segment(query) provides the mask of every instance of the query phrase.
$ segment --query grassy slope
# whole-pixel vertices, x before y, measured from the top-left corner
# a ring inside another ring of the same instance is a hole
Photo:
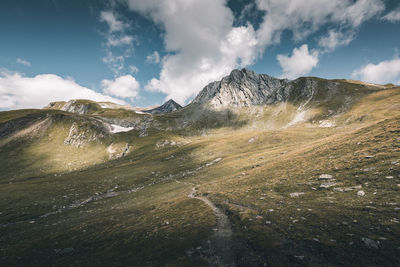
[[[399,265],[400,261],[398,254],[400,227],[394,218],[398,219],[400,172],[400,136],[399,89],[391,89],[368,95],[344,115],[334,118],[341,127],[319,128],[308,123],[277,130],[266,130],[259,127],[247,127],[233,131],[231,127],[213,130],[208,136],[176,136],[173,132],[156,134],[141,139],[127,134],[118,137],[129,139],[136,144],[135,151],[126,157],[70,173],[32,176],[21,174],[18,181],[3,180],[0,189],[1,224],[20,222],[0,228],[1,244],[0,261],[7,265],[76,264],[121,264],[148,265],[173,264],[188,265],[205,263],[201,257],[188,257],[187,251],[202,244],[211,233],[215,220],[213,213],[204,203],[187,197],[193,183],[198,185],[198,191],[207,196],[226,211],[234,225],[236,238],[245,242],[269,264],[282,265],[294,264],[319,265]],[[324,181],[318,180],[318,176],[325,173],[333,175],[338,185],[325,189],[319,187]],[[191,142],[178,146],[155,147],[156,141],[170,139]],[[367,196],[357,197],[358,189],[347,192],[333,191],[334,187],[343,188],[360,184]],[[361,240],[366,237],[380,242],[380,249],[368,249]],[[98,199],[76,208],[67,208],[74,202],[98,195]],[[191,174],[186,173],[204,165],[219,157],[224,158],[216,165],[204,168]],[[37,218],[50,211],[59,211],[45,218]],[[289,197],[292,192],[304,192],[297,198]],[[15,169],[3,169],[1,173],[16,173]],[[66,250],[56,253],[55,249],[74,248],[73,252]],[[110,189],[120,194],[113,197]]]

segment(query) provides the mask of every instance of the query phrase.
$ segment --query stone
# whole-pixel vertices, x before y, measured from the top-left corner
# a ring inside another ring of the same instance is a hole
[[[380,242],[379,241],[375,241],[371,239],[367,238],[362,238],[362,240],[365,246],[369,247],[367,248],[378,249],[380,245]]]
[[[290,197],[295,198],[296,197],[300,197],[298,196],[304,195],[304,192],[292,192],[294,193],[290,193]]]
[[[365,196],[365,192],[362,190],[361,190],[357,192],[357,196],[361,197]]]
[[[320,188],[328,188],[336,185],[338,183],[332,182],[326,182],[328,183],[324,183],[320,185]]]
[[[321,174],[319,177],[319,179],[331,179],[334,177],[332,175],[328,174]]]

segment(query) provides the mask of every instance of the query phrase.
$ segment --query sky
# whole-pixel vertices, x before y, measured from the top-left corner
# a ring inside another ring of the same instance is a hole
[[[183,105],[189,103],[204,86],[227,75],[234,69],[247,68],[257,72],[280,78],[295,79],[302,76],[315,76],[330,79],[341,78],[352,79],[381,84],[391,83],[400,84],[400,1],[393,0],[167,0],[0,0],[0,110],[43,107],[53,101],[67,101],[71,99],[89,99],[97,101],[108,101],[142,107],[162,103],[171,98]]]

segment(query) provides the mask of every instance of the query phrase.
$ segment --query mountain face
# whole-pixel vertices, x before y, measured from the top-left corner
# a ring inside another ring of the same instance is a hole
[[[172,112],[182,108],[183,107],[174,101],[175,100],[170,99],[162,105],[156,108],[150,110],[144,111],[143,112],[154,114],[160,114]]]
[[[212,82],[204,88],[191,103],[204,104],[214,108],[241,107],[247,107],[255,105],[268,105],[283,102],[300,100],[309,101],[313,99],[321,102],[325,102],[339,96],[351,96],[354,91],[346,92],[345,88],[357,86],[364,89],[369,88],[377,88],[380,86],[360,82],[356,83],[345,80],[329,80],[313,77],[302,77],[295,80],[279,79],[263,74],[259,74],[247,69],[238,70],[236,69],[220,81]]]
[[[213,107],[246,107],[254,105],[268,104],[285,101],[288,95],[285,89],[289,82],[288,80],[274,78],[265,74],[257,74],[249,69],[236,70],[238,69],[232,71],[230,75],[225,77],[220,81],[211,83],[204,88],[193,101],[193,103],[205,104],[209,104]]]

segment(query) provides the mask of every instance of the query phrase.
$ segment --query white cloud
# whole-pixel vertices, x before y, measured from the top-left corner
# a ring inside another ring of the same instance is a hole
[[[16,63],[21,64],[27,66],[31,66],[31,63],[29,61],[19,58],[17,58],[16,61]]]
[[[113,72],[115,76],[120,76],[125,68],[125,59],[131,57],[134,49],[133,44],[136,39],[135,36],[128,34],[127,31],[131,24],[124,22],[125,19],[114,11],[110,10],[111,11],[102,11],[100,14],[100,22],[106,22],[108,29],[107,33],[104,33],[105,39],[106,56],[102,60]],[[124,48],[123,54],[119,48]]]
[[[138,96],[140,86],[139,82],[132,76],[130,75],[126,75],[116,78],[114,81],[110,80],[104,80],[101,82],[103,89],[104,93],[118,97],[127,98],[134,98]]]
[[[125,63],[125,57],[121,55],[117,56],[112,53],[111,51],[107,51],[107,55],[103,58],[102,59],[103,62],[107,64],[109,68],[113,71],[114,74],[118,74],[119,73],[124,69]]]
[[[381,18],[384,20],[386,20],[392,22],[396,22],[400,21],[400,8],[396,9],[398,10],[394,10],[390,12]]]
[[[352,76],[353,78],[368,82],[380,84],[391,83],[397,83],[400,78],[400,59],[396,56],[391,60],[383,61],[377,64],[370,63],[353,72]]]
[[[257,32],[257,37],[261,45],[268,45],[272,43],[279,43],[281,35],[284,30],[289,30],[293,32],[294,38],[297,41],[320,29],[324,25],[328,23],[332,23],[336,25],[340,28],[345,28],[354,29],[358,27],[365,21],[370,19],[384,10],[384,3],[380,0],[359,0],[355,2],[352,0],[293,0],[289,1],[275,0],[257,0],[258,7],[266,12],[264,18],[263,22]]]
[[[156,51],[154,51],[154,52],[146,57],[146,61],[149,63],[153,64],[157,64],[160,63],[161,59],[159,53]]]
[[[309,52],[308,45],[305,44],[298,48],[294,48],[293,51],[292,56],[284,55],[277,55],[277,59],[282,68],[283,72],[282,76],[283,78],[294,79],[309,73],[313,68],[317,66],[319,60],[317,51],[313,51]]]
[[[124,46],[129,46],[133,44],[134,38],[134,37],[130,35],[125,35],[119,36],[109,35],[107,39],[107,45],[111,47]]]
[[[333,30],[329,30],[328,34],[325,36],[321,37],[318,43],[319,45],[325,49],[325,52],[330,52],[334,51],[337,47],[342,46],[347,46],[350,42],[354,40],[355,36],[355,32],[353,31],[349,31],[344,33],[340,31]]]
[[[137,68],[135,65],[130,65],[129,68],[131,73],[134,74],[139,72],[138,66]]]
[[[106,22],[108,25],[110,33],[111,32],[117,32],[125,30],[129,25],[130,24],[125,23],[117,18],[113,11],[102,11],[100,14],[100,21],[102,22]]]
[[[331,50],[340,45],[347,45],[352,38],[343,34],[356,32],[362,23],[378,14],[384,10],[384,4],[382,0],[256,0],[257,7],[266,13],[257,32],[249,22],[245,26],[237,27],[233,26],[234,20],[232,12],[226,5],[227,0],[204,0],[200,1],[172,0],[167,1],[157,0],[125,0],[131,10],[146,16],[163,29],[163,33],[166,55],[161,63],[161,72],[158,78],[154,78],[145,86],[149,90],[163,92],[170,98],[182,103],[196,94],[209,82],[217,80],[226,75],[234,68],[243,67],[253,64],[262,53],[266,47],[280,42],[280,37],[283,31],[288,30],[292,32],[295,40],[298,41],[328,25],[336,32],[342,32],[343,36],[338,34],[330,37],[336,42],[335,46],[326,44],[324,48]],[[316,59],[315,54],[310,54],[311,58]],[[295,71],[300,74],[305,71]],[[331,27],[336,24],[336,28]]]
[[[59,76],[52,74],[44,74],[31,77],[27,77],[19,73],[5,72],[0,72],[0,109],[40,108],[53,101],[67,101],[73,99],[88,99],[96,101],[110,101],[116,103],[124,104],[124,101],[96,92],[88,88],[81,86],[71,79],[65,79]]]

